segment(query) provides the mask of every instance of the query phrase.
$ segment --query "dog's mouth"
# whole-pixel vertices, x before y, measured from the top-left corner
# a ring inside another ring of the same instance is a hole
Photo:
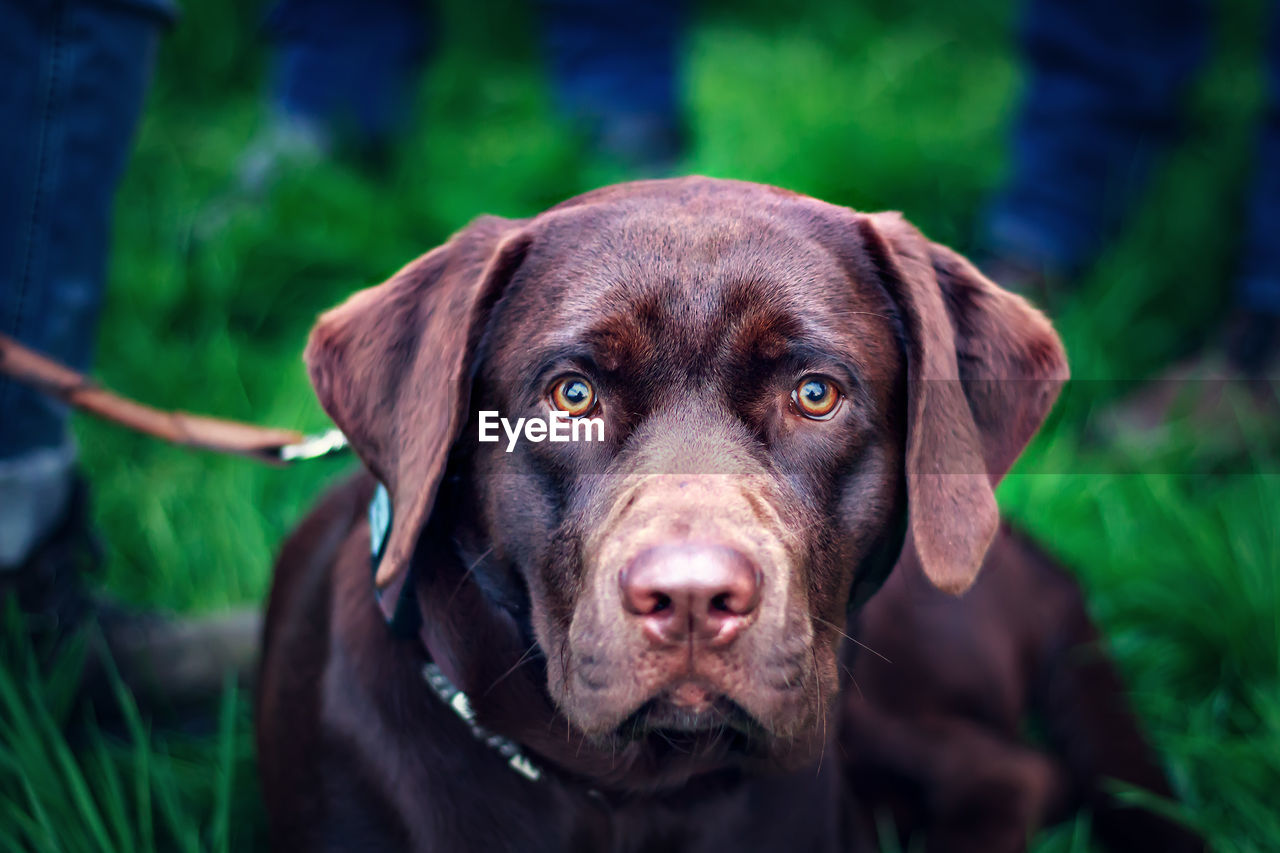
[[[645,743],[661,751],[672,750],[689,754],[709,751],[745,753],[759,752],[767,739],[766,729],[740,705],[724,695],[705,694],[702,701],[690,704],[668,690],[646,702],[624,720],[617,730],[618,735],[625,740]]]

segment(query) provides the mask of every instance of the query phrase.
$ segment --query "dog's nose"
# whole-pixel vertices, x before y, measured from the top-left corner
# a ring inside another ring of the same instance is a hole
[[[691,543],[651,547],[639,554],[625,566],[619,577],[623,602],[626,611],[641,619],[646,635],[658,645],[684,644],[691,638],[716,646],[729,644],[747,624],[760,599],[761,573],[757,565],[738,550],[723,545]]]

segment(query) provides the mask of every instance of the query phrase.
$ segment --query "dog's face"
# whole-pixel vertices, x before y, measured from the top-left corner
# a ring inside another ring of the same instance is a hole
[[[902,508],[906,381],[892,304],[875,282],[858,283],[822,245],[804,239],[787,220],[738,206],[703,204],[591,205],[569,210],[549,224],[496,305],[482,352],[471,410],[494,410],[509,418],[545,419],[555,411],[603,421],[603,441],[475,443],[479,425],[465,427],[461,440],[473,446],[474,486],[495,562],[515,574],[508,587],[528,589],[536,638],[546,658],[549,690],[569,720],[592,736],[703,744],[716,732],[758,745],[820,736],[825,704],[838,688],[836,656],[855,570],[877,550]]]
[[[1056,338],[1039,314],[894,218],[867,217],[767,187],[690,179],[627,185],[587,195],[524,223],[484,220],[381,287],[360,295],[322,321],[308,356],[325,406],[393,495],[397,520],[379,581],[393,591],[437,502],[450,504],[457,551],[488,599],[528,624],[545,663],[546,689],[565,718],[584,735],[606,746],[757,756],[788,765],[811,758],[824,742],[824,719],[839,688],[837,655],[850,599],[875,583],[898,554],[910,505],[910,540],[935,583],[956,591],[970,583],[996,525],[991,488],[1041,421],[1066,370]],[[479,441],[484,410],[508,420],[599,419],[604,440]]]

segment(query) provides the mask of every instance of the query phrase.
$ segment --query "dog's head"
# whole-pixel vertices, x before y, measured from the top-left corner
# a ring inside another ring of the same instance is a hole
[[[1044,316],[893,214],[866,215],[767,186],[695,178],[620,185],[580,196],[528,221],[481,219],[383,284],[358,294],[320,320],[307,351],[312,377],[324,406],[392,496],[395,520],[377,578],[384,602],[394,600],[410,563],[453,562],[514,629],[531,634],[554,705],[580,733],[613,749],[756,755],[788,764],[811,758],[822,743],[823,721],[839,685],[837,658],[848,607],[881,579],[906,537],[935,585],[958,594],[973,581],[998,522],[992,489],[1039,426],[1067,373],[1063,349]],[[603,424],[571,441],[515,439],[489,422],[497,441],[480,441],[482,411],[508,420],[599,419]],[[466,636],[480,648],[497,637]]]

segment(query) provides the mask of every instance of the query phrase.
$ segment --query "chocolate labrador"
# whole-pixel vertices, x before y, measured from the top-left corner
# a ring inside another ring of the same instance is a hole
[[[1043,420],[1068,372],[1061,344],[1044,316],[893,214],[864,214],[764,185],[694,178],[624,184],[585,194],[526,221],[483,217],[379,286],[361,292],[320,319],[306,353],[316,393],[368,469],[329,494],[283,546],[269,606],[257,714],[259,759],[273,837],[281,849],[399,849],[483,851],[826,851],[872,849],[867,817],[881,807],[936,848],[1019,849],[1035,826],[1090,798],[1104,772],[1167,793],[1105,663],[1076,686],[1072,644],[1095,639],[1074,586],[1031,546],[1002,532],[992,489]],[[1066,750],[1022,746],[1024,715],[1063,701],[1055,716]],[[1119,733],[1121,755],[1092,755],[1094,725]],[[962,598],[986,559],[993,574]],[[941,592],[921,603],[919,585]]]

